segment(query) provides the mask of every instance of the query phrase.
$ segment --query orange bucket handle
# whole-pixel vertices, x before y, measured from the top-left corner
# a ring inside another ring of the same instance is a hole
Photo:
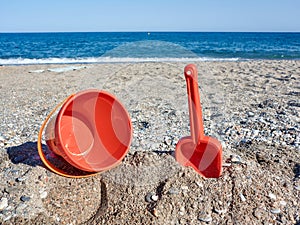
[[[75,95],[73,94],[66,98],[60,103],[52,110],[44,121],[41,127],[38,135],[38,139],[37,143],[38,153],[42,161],[47,168],[53,172],[62,176],[70,178],[85,178],[89,177],[94,176],[102,172],[88,173],[90,174],[80,175],[73,175],[69,174],[62,170],[57,168],[54,166],[47,160],[45,155],[42,149],[42,135],[45,127],[47,123],[56,110],[57,111],[59,107],[60,107],[68,100]]]

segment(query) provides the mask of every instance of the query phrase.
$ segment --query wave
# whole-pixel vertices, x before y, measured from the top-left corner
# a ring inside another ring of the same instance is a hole
[[[185,58],[171,58],[167,57],[163,58],[155,58],[157,57],[149,58],[142,58],[120,57],[89,57],[87,58],[44,58],[38,59],[20,58],[0,59],[0,65],[19,65],[42,64],[77,64],[100,63],[132,63],[155,62],[192,62],[213,61],[239,61],[239,58],[213,58],[207,57]]]

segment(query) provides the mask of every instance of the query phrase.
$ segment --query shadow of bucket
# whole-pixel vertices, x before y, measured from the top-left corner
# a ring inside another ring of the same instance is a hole
[[[38,139],[38,148],[39,154],[44,164],[52,171],[63,176],[70,177],[85,177],[93,175],[96,173],[108,170],[118,165],[125,156],[129,149],[132,138],[132,124],[128,113],[125,108],[117,98],[106,91],[92,90],[85,90],[70,96],[61,104],[56,107],[49,115],[41,127]],[[46,143],[50,150],[56,154],[64,158],[69,164],[78,169],[88,173],[84,175],[71,175],[57,168],[49,162],[43,152],[41,145],[42,134],[46,125],[45,136]],[[58,111],[57,115],[50,119],[53,113]]]

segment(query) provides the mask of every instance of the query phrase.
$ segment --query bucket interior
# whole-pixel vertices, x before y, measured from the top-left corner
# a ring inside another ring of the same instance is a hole
[[[108,169],[118,164],[123,159],[129,148],[132,136],[132,127],[129,115],[121,103],[113,96],[107,92],[94,90],[89,90],[77,94],[64,104],[57,118],[56,131],[56,137],[58,137],[61,149],[65,155],[66,160],[76,167],[86,171],[99,171]]]

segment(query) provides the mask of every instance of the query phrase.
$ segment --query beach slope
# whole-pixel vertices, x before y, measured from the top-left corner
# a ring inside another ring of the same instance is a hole
[[[186,87],[183,71],[185,63],[163,63],[52,65],[0,66],[0,92],[1,100],[0,121],[0,224],[184,224],[300,224],[300,137],[299,133],[300,93],[300,61],[268,61],[261,60],[238,62],[196,62],[199,72],[199,82],[206,135],[214,136],[223,143],[223,173],[219,179],[205,179],[191,169],[180,166],[173,157],[176,144],[181,137],[190,135]],[[48,171],[42,163],[37,153],[37,136],[42,123],[52,109],[69,95],[88,88],[103,89],[113,94],[123,102],[131,117],[134,131],[132,144],[129,153],[120,166],[93,177],[84,179],[72,179],[61,177]]]

